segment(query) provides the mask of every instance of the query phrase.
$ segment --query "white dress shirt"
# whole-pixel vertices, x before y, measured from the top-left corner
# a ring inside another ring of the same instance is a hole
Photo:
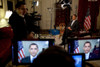
[[[90,52],[86,54],[85,53],[85,58],[86,60],[89,59]]]
[[[31,54],[30,56],[30,60],[32,64],[33,62],[33,61],[36,57],[37,59],[37,54],[34,58]]]
[[[74,24],[75,20],[73,20],[71,24],[71,26]]]

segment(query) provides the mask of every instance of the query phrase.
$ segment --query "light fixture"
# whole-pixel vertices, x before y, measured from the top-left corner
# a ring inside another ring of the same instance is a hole
[[[39,1],[36,1],[36,6],[39,6]]]
[[[33,7],[33,12],[35,12],[35,7],[39,6],[39,1],[35,1],[33,0],[32,5],[33,3],[32,9]]]
[[[39,1],[33,1],[33,6],[39,6]]]
[[[0,28],[6,27],[9,26],[8,21],[7,23],[6,19],[2,18],[0,21]]]
[[[10,15],[11,17],[12,11],[6,11],[5,18],[5,19],[9,19]]]
[[[12,11],[6,11],[5,16],[5,17],[0,19],[0,28],[4,27],[8,27],[9,25],[8,23],[9,19],[10,15],[11,17]]]

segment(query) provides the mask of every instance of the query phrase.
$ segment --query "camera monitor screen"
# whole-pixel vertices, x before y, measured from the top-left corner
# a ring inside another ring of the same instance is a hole
[[[80,53],[76,54],[71,54],[72,57],[75,61],[75,67],[85,67],[85,54],[83,53]]]
[[[68,39],[68,49],[69,53],[85,53],[85,60],[95,60],[100,59],[100,38],[83,38],[77,39],[79,38],[75,39]]]
[[[52,44],[53,42],[50,42],[54,40],[29,40],[31,41],[27,40],[23,41],[25,40],[22,41],[17,41],[17,43],[15,47],[14,46],[14,50],[13,55],[14,55],[13,60],[13,64],[28,64],[32,63],[37,56],[44,50],[51,46],[51,43],[52,45],[53,47],[53,44]]]

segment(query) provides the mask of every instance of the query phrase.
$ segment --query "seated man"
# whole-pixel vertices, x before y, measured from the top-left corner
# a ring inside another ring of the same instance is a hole
[[[76,19],[77,15],[76,17],[76,14],[73,14],[71,23],[69,23],[69,25],[65,28],[65,32],[64,32],[62,40],[64,41],[62,43],[64,46],[65,42],[65,38],[66,40],[68,36],[73,32],[77,31],[78,29],[78,25],[79,27],[78,22]]]

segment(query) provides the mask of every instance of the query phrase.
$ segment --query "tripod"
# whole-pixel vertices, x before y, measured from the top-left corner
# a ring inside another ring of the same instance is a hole
[[[52,14],[53,8],[47,8],[50,13],[51,17],[50,28],[51,30],[52,28]]]

